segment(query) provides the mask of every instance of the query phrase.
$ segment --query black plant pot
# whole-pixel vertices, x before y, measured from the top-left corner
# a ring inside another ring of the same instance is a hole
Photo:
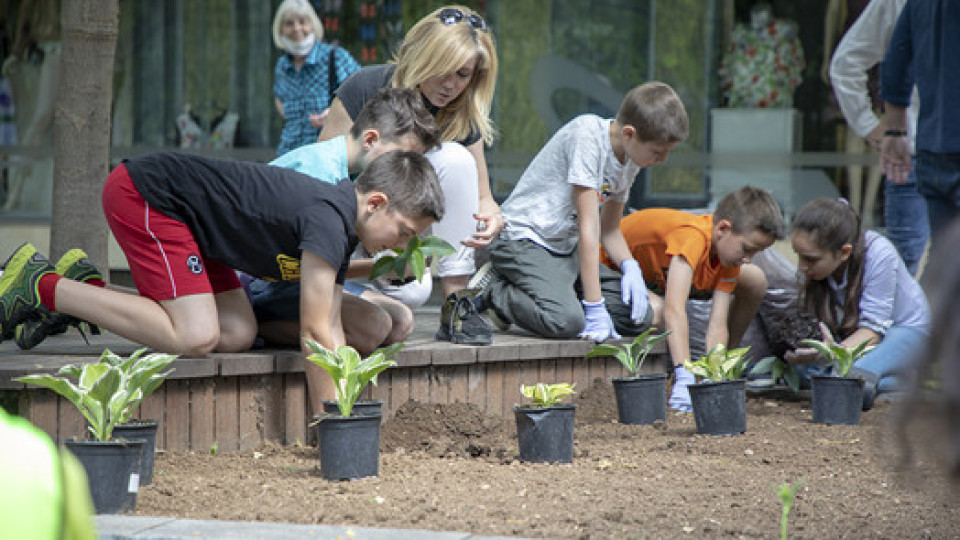
[[[666,374],[660,373],[635,377],[612,379],[616,398],[619,422],[623,424],[651,424],[658,420],[666,420]]]
[[[376,414],[382,416],[382,401],[359,401],[355,402],[350,415],[363,415],[363,416]],[[323,401],[323,413],[333,415],[340,415],[340,411],[337,402],[332,400]]]
[[[532,407],[514,407],[517,428],[520,459],[526,462],[570,463],[573,457],[574,425],[576,405],[570,404],[542,408]]]
[[[746,432],[746,403],[745,380],[740,379],[730,381],[708,382],[690,385],[689,390],[698,433],[712,435],[736,435]]]
[[[77,458],[85,469],[95,510],[99,514],[113,514],[132,511],[136,508],[137,493],[139,486],[140,460],[143,444],[142,440],[130,441],[65,441],[65,445]]]
[[[327,480],[339,480],[378,476],[381,414],[372,415],[330,416],[321,418],[317,426],[319,449],[319,457],[321,464],[321,475]]]
[[[154,469],[157,430],[159,422],[150,420],[141,420],[117,425],[113,431],[113,438],[119,439],[136,440],[142,440],[144,443],[142,449],[140,475],[140,486],[151,485]]]
[[[858,378],[823,376],[813,376],[811,394],[813,414],[813,422],[827,424],[841,424],[856,425],[860,424],[864,387],[864,381]]]

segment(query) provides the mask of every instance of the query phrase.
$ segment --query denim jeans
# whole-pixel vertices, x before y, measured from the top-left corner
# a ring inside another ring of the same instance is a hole
[[[923,196],[918,192],[916,176],[916,160],[914,160],[914,169],[905,183],[897,183],[885,180],[885,195],[884,216],[886,227],[886,234],[898,251],[911,275],[916,275],[919,263],[925,249],[930,233],[926,202]]]
[[[960,215],[960,153],[952,154],[941,154],[919,151],[917,155],[917,164],[916,168],[918,191],[926,198],[927,204],[931,237],[936,241],[937,235],[946,229],[950,222]]]

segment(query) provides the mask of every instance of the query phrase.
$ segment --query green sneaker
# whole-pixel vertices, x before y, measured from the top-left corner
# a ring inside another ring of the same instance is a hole
[[[46,337],[65,333],[70,326],[76,327],[85,341],[89,342],[81,326],[82,321],[73,316],[57,313],[49,313],[30,319],[17,327],[14,338],[16,343],[20,349],[29,350],[40,344]],[[55,266],[55,271],[66,278],[82,282],[93,280],[103,281],[103,276],[90,260],[82,249],[76,248],[68,251],[59,259]],[[100,329],[95,325],[87,323],[91,334],[100,335]]]
[[[492,333],[490,328],[480,316],[473,300],[479,291],[475,289],[465,289],[448,295],[441,309],[440,327],[436,335],[436,340],[449,341],[455,344],[476,345],[489,345],[492,341]]]
[[[47,259],[38,253],[35,247],[29,244],[24,244],[14,253],[4,266],[4,272],[0,279],[0,333],[6,340],[15,335],[17,325],[36,317],[50,312],[41,304],[38,288],[38,283],[42,276],[56,272]]]

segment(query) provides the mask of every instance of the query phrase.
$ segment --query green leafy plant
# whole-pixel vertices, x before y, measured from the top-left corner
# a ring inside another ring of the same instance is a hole
[[[855,362],[871,350],[873,346],[868,345],[869,339],[865,340],[856,346],[848,347],[835,343],[807,339],[801,341],[800,344],[814,349],[835,366],[837,377],[846,377]]]
[[[428,257],[441,257],[452,254],[456,251],[450,244],[441,238],[432,235],[422,238],[415,236],[409,241],[405,249],[394,249],[396,256],[386,255],[379,258],[373,265],[371,269],[370,279],[374,279],[392,272],[397,276],[402,278],[406,273],[408,265],[417,280],[421,281],[426,269]]]
[[[762,359],[755,364],[748,372],[752,375],[758,375],[769,374],[772,380],[776,381],[782,378],[786,383],[795,393],[799,393],[800,389],[801,376],[799,370],[796,366],[776,357],[771,356]]]
[[[336,399],[341,415],[350,416],[353,407],[361,392],[369,382],[376,385],[376,379],[378,374],[390,367],[396,365],[396,361],[388,360],[404,346],[402,342],[378,349],[365,359],[351,346],[339,346],[334,353],[308,338],[306,342],[309,348],[315,352],[306,358],[326,371],[334,381],[336,388]]]
[[[549,407],[557,405],[564,397],[575,393],[574,388],[575,384],[565,383],[548,384],[544,383],[538,383],[530,386],[521,385],[521,394],[525,397],[531,400],[536,407]]]
[[[652,332],[656,331],[656,327],[652,327],[636,337],[632,343],[621,345],[597,344],[586,354],[587,358],[594,357],[611,356],[618,359],[631,376],[636,376],[654,345],[668,336],[672,331],[668,331],[651,336]]]
[[[697,377],[716,382],[740,379],[745,366],[746,354],[751,347],[742,347],[728,350],[724,344],[718,344],[699,360],[695,361],[685,360],[683,366]]]
[[[781,540],[787,540],[788,523],[789,515],[795,502],[796,494],[803,480],[799,480],[793,484],[787,482],[780,485],[777,490],[781,504],[781,510],[780,533]]]
[[[17,381],[50,389],[73,403],[89,424],[88,429],[97,441],[110,441],[115,426],[129,421],[130,417],[143,400],[157,389],[173,370],[163,372],[178,356],[158,353],[143,355],[148,350],[144,347],[125,359],[106,349],[97,362],[83,365],[66,365],[59,370],[56,375],[36,374],[16,378]]]

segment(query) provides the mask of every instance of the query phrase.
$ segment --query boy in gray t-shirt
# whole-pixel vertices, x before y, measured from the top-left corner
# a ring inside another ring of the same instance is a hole
[[[506,226],[489,248],[490,260],[471,280],[471,287],[480,287],[474,305],[503,330],[513,323],[540,336],[551,338],[581,337],[599,342],[611,337],[618,338],[605,301],[627,311],[641,331],[643,321],[649,322],[647,292],[637,261],[633,258],[618,227],[631,186],[639,169],[664,161],[670,151],[688,136],[688,120],[684,106],[672,88],[663,83],[653,82],[634,87],[625,97],[615,119],[603,119],[595,115],[581,115],[562,127],[535,157],[502,207]],[[623,271],[621,275],[599,264],[600,244]]]

